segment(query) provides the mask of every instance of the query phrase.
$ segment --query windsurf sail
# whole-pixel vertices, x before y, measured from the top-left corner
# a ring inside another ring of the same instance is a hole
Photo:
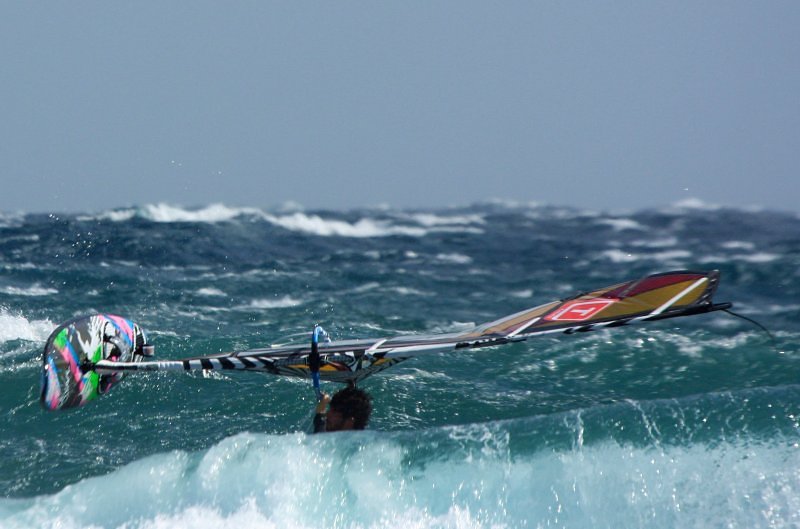
[[[102,361],[126,363],[135,363],[153,354],[152,346],[147,345],[144,331],[135,323],[119,316],[107,314],[98,314],[69,321],[57,327],[46,342],[43,354],[40,400],[43,407],[52,410],[82,406],[108,391],[122,379],[123,372],[100,373],[92,367]]]
[[[522,341],[540,335],[558,333],[570,334],[649,321],[706,313],[730,308],[732,303],[714,303],[713,297],[719,282],[719,272],[672,271],[602,288],[538,306],[484,324],[466,332],[434,335],[414,335],[263,348],[174,360],[150,361],[122,361],[106,358],[87,363],[82,368],[101,375],[150,370],[253,370],[284,376],[308,378],[312,375],[312,365],[322,380],[353,384],[410,358],[427,354],[490,347]],[[49,340],[45,350],[45,363],[50,345]],[[70,407],[73,401],[67,400],[63,407]],[[312,346],[318,356],[312,356]]]

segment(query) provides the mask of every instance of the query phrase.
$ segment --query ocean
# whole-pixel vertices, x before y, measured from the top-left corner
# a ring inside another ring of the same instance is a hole
[[[79,214],[0,214],[0,528],[442,528],[799,527],[800,511],[800,215],[791,212],[726,208],[693,200],[652,210],[606,212],[500,201],[438,209],[307,210],[296,204],[268,210],[215,205],[188,208],[159,204]],[[362,382],[374,398],[374,413],[367,431],[309,435],[315,398],[310,381],[243,372],[133,373],[108,394],[80,409],[49,413],[38,404],[42,345],[59,322],[100,311],[123,315],[145,327],[158,357],[168,359],[308,340],[313,324],[322,324],[335,340],[459,331],[548,301],[654,273],[680,269],[721,271],[716,302],[733,301],[733,310],[766,326],[771,336],[752,323],[721,312],[573,335],[550,335],[502,347],[417,357]]]

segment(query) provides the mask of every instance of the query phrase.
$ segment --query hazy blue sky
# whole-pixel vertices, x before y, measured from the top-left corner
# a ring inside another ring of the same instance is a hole
[[[488,197],[616,210],[669,204],[692,196],[722,205],[756,205],[800,211],[800,1],[626,2],[347,2],[189,1],[181,2],[2,2],[0,13],[0,211],[95,211],[118,206],[163,202],[187,206],[215,203],[268,207],[292,200],[310,207],[350,208],[379,204],[403,207],[465,205]]]

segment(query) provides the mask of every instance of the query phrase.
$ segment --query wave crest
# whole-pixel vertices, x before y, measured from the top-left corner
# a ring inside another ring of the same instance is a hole
[[[211,223],[232,222],[243,219],[260,220],[289,231],[324,237],[338,237],[361,238],[399,236],[420,237],[433,233],[464,233],[480,234],[484,231],[479,227],[485,223],[484,216],[480,214],[444,215],[425,213],[382,212],[378,215],[364,214],[355,220],[341,219],[338,214],[309,213],[296,206],[288,209],[283,207],[274,213],[251,207],[230,207],[223,204],[213,204],[197,209],[188,208],[162,203],[135,208],[117,209],[104,212],[94,216],[78,216],[79,221],[95,221],[128,222],[135,218],[161,223]]]
[[[4,308],[0,308],[0,343],[16,340],[22,340],[36,342],[45,341],[55,327],[55,326],[50,320],[30,320],[20,315],[11,314]]]

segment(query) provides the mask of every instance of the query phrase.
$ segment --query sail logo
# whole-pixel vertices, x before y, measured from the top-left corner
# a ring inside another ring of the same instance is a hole
[[[576,301],[565,305],[555,312],[543,318],[548,321],[567,321],[571,322],[580,321],[585,321],[591,318],[601,311],[618,300],[613,299],[596,299],[587,301]]]

